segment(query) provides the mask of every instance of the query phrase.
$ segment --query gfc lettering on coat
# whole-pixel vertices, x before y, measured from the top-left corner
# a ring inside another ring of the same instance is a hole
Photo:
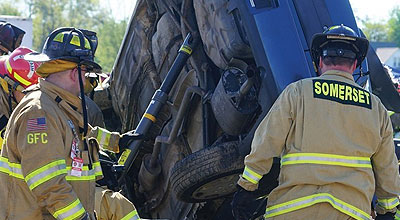
[[[48,140],[47,139],[47,133],[28,133],[27,138],[27,143],[30,144],[37,144],[39,142],[43,144],[47,144]]]
[[[342,82],[330,80],[319,80],[315,79],[313,82],[313,90],[314,98],[324,99],[333,101],[344,104],[358,106],[366,108],[371,109],[371,97],[369,92],[355,86]]]

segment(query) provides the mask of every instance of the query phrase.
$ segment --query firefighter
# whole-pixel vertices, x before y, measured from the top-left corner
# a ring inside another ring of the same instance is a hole
[[[98,75],[94,73],[87,73],[85,76],[85,83],[84,90],[88,111],[88,123],[94,127],[96,126],[101,127],[105,127],[104,118],[101,110],[97,104],[92,100],[90,95],[94,92],[94,88],[96,88],[98,84]]]
[[[11,114],[11,113],[17,104],[22,98],[24,95],[21,91],[31,85],[36,84],[38,80],[38,76],[35,71],[40,64],[24,60],[23,56],[33,51],[28,48],[20,47],[15,50],[8,56],[0,56],[0,82],[1,86],[0,91],[0,151],[2,144],[6,125]]]
[[[394,136],[394,138],[400,138],[400,113],[389,111],[389,114],[392,124]],[[400,92],[400,85],[398,79],[399,78],[396,78],[392,70],[389,66],[385,65],[384,66],[384,70],[386,74],[390,77],[395,88],[398,92],[399,94]]]
[[[72,28],[60,28],[52,32],[48,37],[45,43],[42,54],[32,53],[25,56],[26,60],[44,62],[37,70],[38,75],[42,77],[38,84],[27,89],[26,94],[12,114],[6,129],[4,147],[1,153],[0,164],[0,184],[5,187],[0,188],[0,219],[95,219],[94,210],[95,180],[102,175],[97,152],[99,138],[108,147],[118,151],[118,147],[122,147],[120,136],[107,133],[103,130],[95,129],[88,125],[84,99],[79,99],[79,93],[83,94],[84,82],[84,73],[90,70],[98,71],[102,68],[94,61],[94,55],[97,44],[97,38],[94,32]],[[137,212],[132,212],[131,216],[134,220]]]
[[[36,74],[30,75],[26,75],[25,68],[29,63],[24,63],[24,61],[20,59],[16,62],[12,60],[8,62],[14,65],[17,70],[17,74],[20,74],[22,81],[20,81],[14,77],[14,74],[10,73],[7,74],[7,69],[5,65],[5,61],[8,60],[7,57],[2,56],[10,53],[20,46],[23,37],[25,33],[24,31],[13,25],[4,21],[0,21],[0,72],[1,76],[0,81],[2,88],[0,92],[0,150],[1,150],[5,128],[10,114],[12,110],[12,107],[16,105],[15,100],[17,98],[22,98],[22,89],[28,87],[22,83],[23,80],[27,80],[32,83],[37,82]],[[18,55],[24,55],[28,48],[21,48]],[[31,66],[28,66],[27,70],[29,70]],[[37,63],[32,66],[36,67]],[[17,85],[14,88],[13,85]]]
[[[311,46],[312,58],[320,77],[305,79],[292,83],[283,91],[257,129],[252,144],[250,154],[245,157],[245,169],[238,182],[240,189],[236,192],[232,203],[233,213],[236,219],[248,219],[250,215],[246,211],[246,205],[253,197],[253,191],[257,189],[259,181],[263,175],[269,172],[274,157],[281,157],[281,168],[278,186],[269,194],[266,211],[264,218],[277,220],[282,219],[322,219],[327,220],[347,219],[370,220],[371,201],[375,191],[379,203],[375,208],[379,216],[399,216],[396,208],[399,204],[400,184],[397,161],[393,146],[392,130],[389,115],[378,97],[365,90],[355,83],[352,74],[366,56],[369,44],[367,40],[358,36],[350,27],[339,25],[331,27],[322,33],[314,35]]]
[[[97,220],[119,220],[135,212],[136,209],[132,202],[131,202],[125,197],[121,193],[112,191],[108,185],[111,183],[110,185],[117,184],[117,181],[113,178],[114,176],[110,166],[107,167],[106,161],[110,162],[111,166],[113,164],[111,159],[106,153],[101,151],[99,157],[105,161],[101,163],[104,178],[97,181],[96,180],[95,202],[95,210],[97,214]],[[85,97],[87,102],[88,114],[88,121],[91,126],[96,127],[105,127],[104,119],[101,110],[98,106],[93,100],[86,96]],[[97,74],[89,73],[86,76],[85,90],[85,94],[90,94],[98,84],[97,80],[98,76]]]
[[[25,33],[24,31],[13,25],[9,23],[4,21],[0,21],[0,56],[2,55],[6,55],[10,53],[20,46],[23,37]]]

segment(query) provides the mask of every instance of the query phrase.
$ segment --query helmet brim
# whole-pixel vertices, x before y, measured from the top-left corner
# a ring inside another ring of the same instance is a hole
[[[0,57],[0,75],[3,79],[4,77],[7,73],[6,64],[5,65],[6,57],[7,56],[2,56],[4,57]]]
[[[37,52],[34,52],[24,55],[24,59],[28,61],[37,62],[44,62],[51,61],[51,60],[46,54]]]
[[[24,56],[24,59],[29,61],[38,62],[46,62],[54,60],[64,60],[71,61],[77,63],[80,61],[76,58],[74,57],[57,57],[56,59],[52,59],[44,53],[33,52]],[[102,69],[100,65],[95,62],[87,60],[81,60],[80,63],[92,69],[91,70],[91,71],[97,73],[97,72],[101,72]]]
[[[360,51],[359,52],[365,56],[367,53],[369,45],[369,43],[367,39],[358,37],[351,37],[336,35],[316,34],[313,38],[312,44],[312,49],[316,49],[322,47],[320,46],[327,43],[327,42],[335,40],[340,41],[351,43],[355,45]]]
[[[360,37],[353,37],[345,36],[330,34],[325,34],[321,33],[323,34],[315,34],[312,39],[311,49],[313,58],[314,62],[315,61],[319,59],[318,54],[318,50],[319,52],[326,43],[334,41],[341,42],[346,42],[355,45],[355,47],[357,47],[359,51],[357,53],[359,54],[357,59],[358,61],[358,65],[360,65],[362,61],[363,61],[367,54],[369,46],[369,42],[367,39]]]

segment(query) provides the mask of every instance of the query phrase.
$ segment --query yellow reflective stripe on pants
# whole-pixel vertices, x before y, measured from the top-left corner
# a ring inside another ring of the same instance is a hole
[[[246,166],[243,172],[242,177],[244,178],[250,182],[254,184],[257,184],[262,177],[263,176],[259,174],[252,170],[248,167]]]
[[[111,133],[110,133],[106,130],[99,127],[98,126],[98,130],[97,141],[98,141],[100,146],[108,147],[110,141],[111,135]]]
[[[393,115],[395,112],[391,111],[388,111],[388,113],[389,117]]]
[[[338,155],[332,154],[310,153],[294,153],[288,154],[283,156],[281,160],[281,166],[295,164],[316,164],[333,165],[349,167],[372,168],[371,162],[369,157],[358,157]]]
[[[79,177],[71,175],[71,170],[72,170],[71,166],[69,166],[67,167],[67,171],[68,175],[66,176],[66,180],[69,181],[86,181],[95,180],[96,178],[96,176],[102,176],[102,174],[101,167],[99,162],[95,162],[94,164],[93,162],[93,169],[89,169],[87,165],[83,166],[82,169],[81,176]]]
[[[397,210],[394,217],[395,220],[400,220],[400,211],[398,210]]]
[[[396,206],[400,204],[399,199],[396,197],[389,199],[378,199],[378,204],[379,206],[388,210],[395,208]]]
[[[53,177],[67,173],[65,160],[61,159],[63,160],[60,160],[54,161],[40,168],[35,170],[29,174],[25,177],[25,180],[28,185],[30,190],[32,190],[39,185],[53,178]]]
[[[140,220],[140,217],[138,215],[137,210],[135,210],[131,212],[121,219],[122,220]]]
[[[74,202],[67,206],[59,210],[58,210],[53,214],[54,218],[61,220],[73,220],[81,216],[85,213],[85,210],[82,205],[78,198],[77,200],[74,201]]]
[[[8,159],[9,158],[1,157],[0,158],[0,171],[16,178],[24,180],[24,178],[22,174],[21,165],[16,163],[10,163]]]
[[[361,210],[356,207],[349,204],[335,197],[328,193],[320,193],[300,198],[283,203],[268,207],[267,208],[264,217],[267,218],[280,215],[286,213],[301,209],[307,207],[311,206],[318,203],[326,202],[332,205],[336,209],[358,220],[370,220],[370,215]]]
[[[101,176],[103,175],[101,167],[100,162],[94,162],[93,165],[95,172],[95,176],[98,177],[96,176]]]

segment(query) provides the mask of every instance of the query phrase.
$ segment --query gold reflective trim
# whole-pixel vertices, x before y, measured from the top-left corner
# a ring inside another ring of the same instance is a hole
[[[145,113],[143,117],[150,119],[153,123],[157,121],[156,120],[155,116],[152,115],[148,113]]]
[[[85,213],[85,210],[82,205],[78,198],[74,202],[63,208],[59,210],[58,210],[53,214],[54,218],[61,220],[72,220],[76,219],[81,216]]]
[[[283,203],[267,207],[264,217],[268,218],[276,216],[287,213],[304,208],[320,203],[326,202],[333,206],[337,210],[358,220],[370,220],[370,215],[358,208],[339,199],[328,193],[319,193],[308,196],[302,197]]]
[[[120,165],[124,165],[131,151],[130,149],[125,149],[123,153],[121,155],[118,161],[119,166]]]
[[[23,78],[18,74],[17,73],[17,72],[12,73],[14,74],[14,76],[16,79],[17,80],[24,85],[27,86],[31,85],[31,82],[27,81],[29,80],[26,80]]]
[[[189,46],[183,45],[182,45],[179,51],[179,52],[183,52],[189,55],[191,55],[192,51],[192,50]]]
[[[372,168],[371,162],[369,157],[361,157],[347,156],[331,154],[311,153],[291,153],[283,156],[281,160],[281,166],[295,164],[317,164],[332,165],[349,167]]]
[[[64,34],[62,33],[60,33],[56,35],[53,40],[54,41],[62,43],[63,42]]]
[[[263,176],[259,174],[252,170],[248,167],[246,166],[243,172],[242,177],[249,181],[250,182],[254,184],[258,184],[259,181],[262,177]]]
[[[346,36],[336,35],[327,35],[327,39],[336,39],[345,40],[356,41],[356,38]]]

